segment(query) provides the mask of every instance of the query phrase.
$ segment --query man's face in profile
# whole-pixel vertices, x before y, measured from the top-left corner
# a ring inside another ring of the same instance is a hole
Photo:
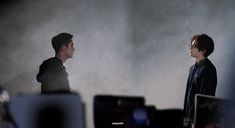
[[[196,40],[195,40],[191,43],[190,44],[190,55],[193,57],[198,58],[199,56],[203,56],[204,52],[199,50],[197,47],[195,47]]]
[[[75,50],[74,43],[73,41],[69,41],[71,42],[66,46],[68,47],[65,47],[64,51],[67,57],[68,58],[72,58]]]

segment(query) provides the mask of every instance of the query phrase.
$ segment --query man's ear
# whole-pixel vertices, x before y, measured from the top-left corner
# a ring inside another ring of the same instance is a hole
[[[64,45],[62,45],[61,48],[62,51],[66,49],[67,47]]]
[[[206,53],[206,49],[202,49],[204,50],[201,50],[201,52],[203,55],[204,57]]]

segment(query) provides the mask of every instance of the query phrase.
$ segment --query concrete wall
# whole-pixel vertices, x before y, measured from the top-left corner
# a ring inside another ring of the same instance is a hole
[[[32,94],[39,92],[40,86],[36,81],[35,77],[38,71],[38,66],[46,59],[55,55],[50,42],[52,37],[56,34],[62,32],[69,32],[73,34],[75,43],[76,51],[73,59],[68,60],[65,64],[69,73],[69,77],[72,88],[80,93],[87,106],[87,124],[89,128],[93,127],[92,106],[92,102],[94,94],[133,95],[144,96],[148,105],[152,104],[159,108],[182,108],[183,104],[186,82],[189,68],[195,61],[189,54],[189,42],[191,37],[195,34],[206,33],[214,39],[215,43],[215,52],[209,57],[217,68],[218,78],[218,85],[216,95],[220,97],[225,97],[234,75],[232,68],[234,60],[234,50],[235,19],[234,15],[235,11],[233,0],[222,1],[186,0],[177,1],[165,0],[67,0],[56,1],[50,0],[45,1],[41,0],[34,1],[28,0],[4,0],[0,6],[0,38],[0,65],[0,82],[10,91],[11,95],[15,95],[19,93]]]

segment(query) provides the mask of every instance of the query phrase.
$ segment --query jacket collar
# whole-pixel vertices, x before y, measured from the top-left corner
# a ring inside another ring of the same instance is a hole
[[[204,58],[206,59],[201,60],[198,62],[196,62],[196,65],[200,66],[205,65],[205,64],[208,60],[208,58]]]

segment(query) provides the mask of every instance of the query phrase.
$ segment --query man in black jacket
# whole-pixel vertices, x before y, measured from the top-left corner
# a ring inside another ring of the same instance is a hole
[[[185,115],[184,120],[184,126],[188,128],[192,127],[193,121],[194,121],[195,97],[196,94],[201,94],[210,95],[214,96],[216,91],[217,81],[217,79],[216,68],[208,58],[208,57],[214,50],[214,43],[212,39],[208,35],[204,34],[199,34],[201,35],[194,35],[191,40],[190,45],[190,50],[191,56],[195,58],[197,62],[193,65],[192,65],[189,71],[189,73],[186,90],[185,96],[184,107],[184,111]]]
[[[72,39],[73,37],[74,36],[68,33],[60,33],[52,38],[52,45],[55,51],[55,57],[50,58],[46,60],[40,65],[39,72],[37,75],[37,79],[41,84],[41,92],[42,94],[53,93],[71,93],[70,87],[69,85],[68,74],[66,71],[66,69],[63,64],[66,60],[73,57],[74,49],[75,51],[74,44],[74,43]]]

